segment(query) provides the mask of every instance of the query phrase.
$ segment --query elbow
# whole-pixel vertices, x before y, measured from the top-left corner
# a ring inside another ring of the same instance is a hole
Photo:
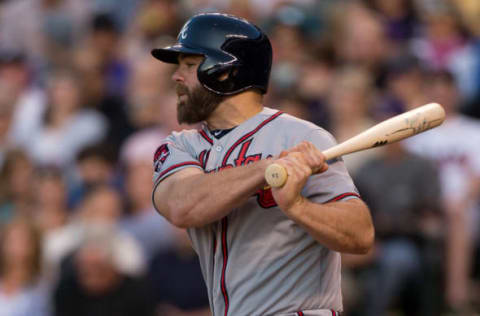
[[[190,218],[188,209],[179,205],[169,205],[168,208],[168,214],[169,214],[167,218],[171,224],[179,228],[183,228],[183,229],[192,227],[191,219]]]
[[[173,225],[179,228],[188,228],[192,226],[190,222],[188,214],[189,214],[188,209],[177,203],[172,203],[168,202],[160,204],[155,203],[154,207],[158,213],[166,219]]]
[[[181,213],[177,213],[179,214],[174,214],[168,218],[169,222],[173,225],[179,228],[180,228],[184,229],[189,228],[194,226],[191,224],[186,216],[181,215]]]
[[[179,228],[185,229],[190,228],[201,227],[208,223],[205,217],[200,214],[202,214],[198,206],[191,203],[189,204],[181,203],[173,203],[168,206],[169,211],[169,215],[167,218],[171,224]]]
[[[372,225],[363,231],[361,236],[358,236],[357,243],[355,251],[356,254],[367,254],[372,248],[374,244],[375,234],[373,225]]]

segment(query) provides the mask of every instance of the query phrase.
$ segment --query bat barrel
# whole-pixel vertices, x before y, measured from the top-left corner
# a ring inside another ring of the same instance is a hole
[[[442,106],[437,103],[430,103],[391,118],[384,121],[347,140],[344,142],[328,149],[323,152],[327,160],[358,151],[378,147],[404,139],[433,128],[441,124],[444,120],[445,116],[445,112]]]

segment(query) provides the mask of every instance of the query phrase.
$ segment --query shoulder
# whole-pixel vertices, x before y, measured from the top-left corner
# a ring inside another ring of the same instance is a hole
[[[322,150],[328,148],[337,144],[337,142],[333,135],[328,131],[321,127],[309,121],[298,118],[288,114],[283,114],[281,120],[283,120],[281,128],[283,132],[287,134],[289,138],[293,141],[293,145],[300,143],[302,141],[308,141],[316,145],[316,147]]]
[[[174,131],[166,137],[166,141],[174,144],[181,145],[185,145],[193,142],[198,140],[200,136],[200,134],[198,130],[192,129],[187,130],[175,131]]]
[[[318,134],[329,138],[333,138],[331,134],[323,128],[307,120],[302,119],[283,112],[267,108],[264,108],[268,111],[264,111],[265,118],[271,117],[275,115],[279,116],[272,120],[272,122],[275,126],[275,127],[282,128],[279,132],[283,131],[287,133],[293,133],[293,132],[301,137],[304,136],[308,136],[313,133],[314,134]]]
[[[318,149],[323,150],[331,147],[337,144],[337,142],[333,136],[325,129],[311,122],[273,109],[265,108],[262,114],[265,122],[271,121],[266,137],[273,137],[286,148],[288,148],[297,145],[303,141],[308,141],[314,144]]]

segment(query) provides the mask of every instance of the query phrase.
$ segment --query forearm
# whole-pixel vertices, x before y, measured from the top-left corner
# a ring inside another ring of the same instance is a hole
[[[323,204],[314,203],[305,198],[303,198],[288,210],[283,211],[296,222],[307,230],[314,239],[328,248],[340,252],[362,254],[367,252],[373,244],[374,236],[374,230],[370,214],[366,205],[360,199],[354,199],[342,202],[334,202]]]
[[[171,222],[175,225],[181,227],[199,227],[216,221],[224,217],[233,209],[241,205],[259,189],[265,185],[264,173],[265,169],[269,162],[265,160],[260,161],[243,166],[233,168],[225,169],[219,172],[211,173],[207,174],[203,173],[198,173],[177,179],[168,183],[158,190],[154,191],[154,199],[158,210]]]

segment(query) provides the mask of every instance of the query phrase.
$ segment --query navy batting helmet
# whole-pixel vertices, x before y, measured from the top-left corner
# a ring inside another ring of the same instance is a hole
[[[178,64],[178,57],[180,53],[202,55],[206,58],[199,66],[197,72],[200,83],[207,89],[219,95],[232,95],[253,88],[259,89],[262,93],[266,93],[270,74],[272,59],[272,49],[268,37],[257,27],[244,19],[229,15],[217,13],[207,13],[194,16],[186,22],[179,33],[175,45],[152,50],[152,55],[161,61]],[[227,79],[219,81],[219,77],[224,74],[228,74]]]

